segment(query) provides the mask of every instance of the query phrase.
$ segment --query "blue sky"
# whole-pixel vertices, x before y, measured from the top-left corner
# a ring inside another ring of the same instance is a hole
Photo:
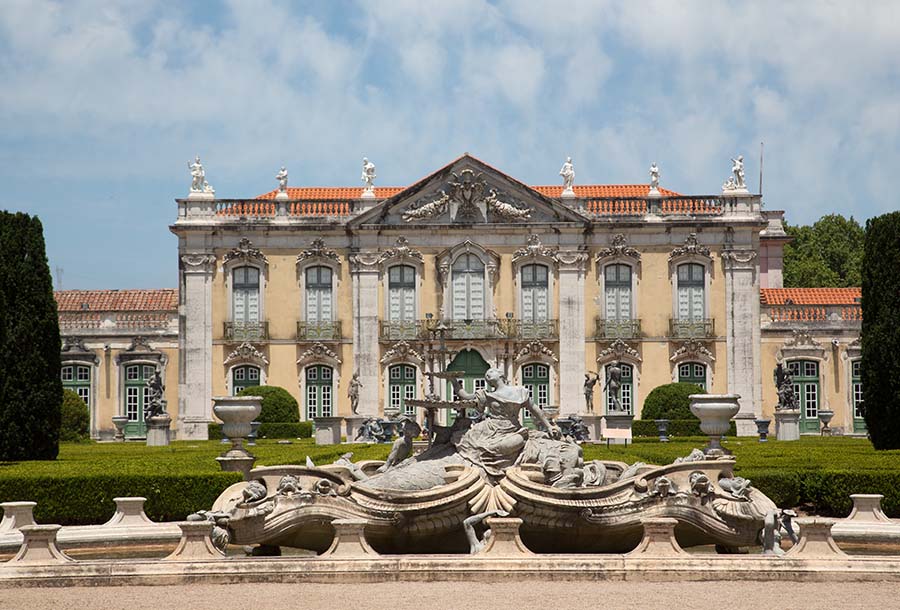
[[[730,156],[745,154],[750,187],[757,187],[759,142],[766,141],[764,200],[770,209],[785,209],[791,223],[807,223],[830,211],[865,219],[900,207],[896,178],[900,157],[900,2],[618,2],[444,1],[200,2],[3,0],[0,9],[0,208],[39,214],[44,224],[51,268],[62,267],[63,288],[175,287],[177,280],[176,240],[167,229],[190,182],[186,162],[199,153],[219,197],[250,197],[274,188],[277,169],[286,164],[292,185],[357,185],[362,155],[375,161],[380,185],[407,185],[467,151],[529,184],[553,184],[565,155],[574,156],[578,183],[641,183],[652,160],[660,164],[662,185],[682,193],[717,194],[730,169]]]

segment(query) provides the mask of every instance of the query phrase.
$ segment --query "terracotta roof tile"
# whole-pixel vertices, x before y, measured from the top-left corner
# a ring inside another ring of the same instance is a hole
[[[55,295],[59,312],[90,311],[176,311],[178,303],[178,293],[176,289],[152,289],[148,290],[77,290],[55,291]]]
[[[760,300],[763,305],[859,305],[861,296],[861,288],[856,287],[848,288],[765,288],[760,290]]]
[[[288,187],[287,190],[289,199],[298,200],[321,200],[344,199],[358,199],[363,193],[363,187]],[[385,199],[403,191],[407,187],[375,186],[375,195],[377,199]],[[277,189],[261,195],[257,199],[273,200],[278,193]]]

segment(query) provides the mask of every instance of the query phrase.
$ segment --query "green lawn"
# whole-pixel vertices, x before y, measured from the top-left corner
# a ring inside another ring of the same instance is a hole
[[[113,513],[113,496],[128,495],[147,496],[147,512],[155,519],[178,519],[193,511],[209,507],[219,492],[239,478],[235,473],[221,473],[215,459],[226,447],[217,441],[177,442],[168,447],[149,448],[139,443],[105,443],[63,444],[57,461],[0,463],[0,501],[31,500],[39,502],[35,514],[40,522],[97,523],[106,520]],[[789,443],[759,443],[753,439],[728,438],[724,444],[737,456],[737,473],[748,478],[782,507],[803,505],[807,509],[824,514],[845,515],[850,509],[849,493],[884,493],[884,507],[891,516],[900,516],[900,451],[876,452],[866,439],[804,437],[801,441]],[[355,459],[385,459],[390,445],[360,445],[316,446],[311,438],[282,445],[273,440],[261,440],[252,451],[257,457],[257,465],[304,464],[309,455],[317,465],[330,463],[345,452],[353,452]],[[628,446],[584,446],[585,458],[665,464],[703,445],[706,439],[696,438],[663,443],[647,439]]]

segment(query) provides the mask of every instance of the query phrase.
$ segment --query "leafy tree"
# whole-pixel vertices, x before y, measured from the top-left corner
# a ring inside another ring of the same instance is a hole
[[[784,247],[784,287],[847,287],[860,285],[864,233],[863,229],[855,219],[833,214],[824,216],[811,226],[787,226],[786,231],[794,240]]]
[[[263,396],[261,413],[256,420],[263,423],[278,423],[299,422],[299,407],[297,402],[291,394],[283,388],[275,386],[250,386],[238,393],[242,396]]]
[[[0,211],[0,461],[55,459],[57,455],[63,395],[60,377],[60,341],[56,303],[53,294],[51,276],[46,257],[42,226],[38,218],[26,214]]]
[[[69,389],[63,389],[63,400],[61,409],[60,442],[77,442],[87,440],[89,435],[90,417],[87,406],[82,398],[75,392]]]
[[[861,346],[863,398],[864,415],[871,440],[876,449],[900,449],[900,211],[869,219],[866,225],[862,281],[862,327]]]
[[[700,385],[689,383],[677,382],[656,387],[649,393],[644,402],[640,418],[646,420],[658,419],[681,420],[699,420],[690,410],[690,395],[706,393]]]

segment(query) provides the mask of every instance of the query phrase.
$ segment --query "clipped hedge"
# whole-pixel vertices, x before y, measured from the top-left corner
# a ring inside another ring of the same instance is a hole
[[[267,423],[280,423],[284,422],[293,423],[299,422],[299,407],[296,400],[286,389],[276,386],[254,386],[245,388],[238,394],[242,396],[259,396],[263,398],[261,412],[256,421]]]
[[[690,420],[670,420],[668,427],[668,435],[670,438],[675,437],[702,437],[706,435],[700,430],[700,422],[697,418]],[[657,426],[654,420],[641,419],[633,421],[632,431],[634,436],[641,437],[651,437],[658,438],[659,435]],[[736,425],[733,420],[730,424],[730,428],[726,436],[736,436]]]
[[[274,422],[270,423],[262,422],[257,432],[257,438],[280,439],[312,438],[312,422]],[[216,424],[212,423],[208,425],[208,434],[210,439],[214,440],[223,438],[222,429],[221,424]]]
[[[239,473],[218,472],[207,474],[100,474],[79,476],[51,477],[43,476],[0,479],[0,497],[5,501],[36,501],[34,513],[36,522],[69,525],[97,524],[107,521],[115,511],[114,497],[141,496],[146,497],[145,512],[154,521],[184,520],[190,513],[210,508],[217,497],[230,485],[243,479]]]
[[[696,416],[691,413],[689,395],[694,394],[702,394],[706,393],[703,388],[695,384],[678,382],[663,385],[655,388],[649,393],[644,401],[641,413],[642,419],[647,420],[663,419],[676,420],[697,420]]]
[[[89,436],[90,416],[87,405],[77,393],[69,389],[64,389],[61,410],[61,421],[59,439],[63,442],[79,442],[87,440]]]

